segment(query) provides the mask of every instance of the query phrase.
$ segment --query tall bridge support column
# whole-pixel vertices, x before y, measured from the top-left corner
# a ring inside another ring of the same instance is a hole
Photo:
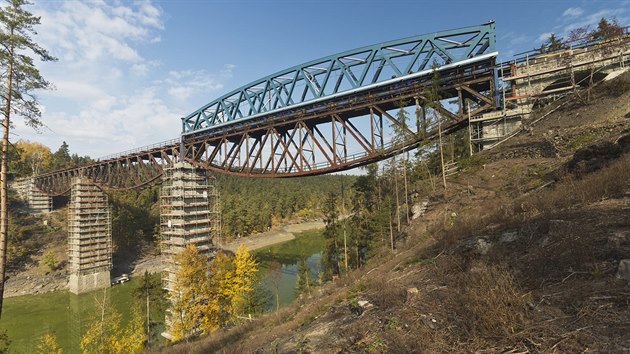
[[[172,294],[177,280],[176,276],[178,269],[173,257],[190,244],[194,245],[198,251],[209,259],[213,256],[215,248],[213,242],[220,232],[220,218],[219,197],[214,178],[208,175],[206,170],[196,168],[187,163],[177,163],[172,167],[165,169],[162,178],[162,184],[160,196],[160,227],[162,260],[164,268],[163,277],[163,287]],[[170,338],[168,331],[172,322],[171,318],[174,314],[167,312],[166,317],[167,332],[163,333],[165,337]]]
[[[104,288],[110,287],[110,271],[112,267],[112,246],[110,210],[107,196],[102,190],[85,178],[78,177],[73,179],[71,183],[71,193],[68,212],[69,228],[68,246],[69,268],[70,273],[69,286],[70,293],[78,294]]]
[[[18,180],[13,183],[13,189],[15,189],[19,197],[26,202],[30,211],[34,213],[49,213],[52,209],[52,197],[42,192],[35,184],[35,178],[31,177]]]

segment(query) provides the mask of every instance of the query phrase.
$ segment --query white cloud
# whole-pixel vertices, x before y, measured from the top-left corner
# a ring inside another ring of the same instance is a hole
[[[609,8],[600,10],[589,14],[589,15],[581,17],[577,20],[572,22],[565,22],[556,28],[561,29],[563,37],[565,36],[575,29],[585,27],[591,30],[594,29],[601,18],[611,18],[616,17],[624,23],[627,19],[619,17],[628,12],[628,8],[624,7],[617,8]]]
[[[528,43],[532,41],[534,37],[531,36],[526,34],[520,33],[518,34],[514,32],[508,32],[502,35],[501,34],[500,40],[503,42],[508,42],[511,47],[516,46],[517,46]]]
[[[56,89],[52,91],[47,92],[47,95],[55,97],[68,98],[82,101],[96,99],[107,94],[99,88],[83,81],[65,80],[58,78],[49,78],[55,85]]]
[[[50,131],[37,135],[22,123],[16,124],[17,129],[20,133],[20,137],[40,141],[55,150],[65,140],[70,146],[72,152],[97,158],[133,148],[147,145],[177,137],[179,133],[179,118],[182,110],[165,102],[158,94],[160,90],[153,88],[145,88],[126,96],[107,96],[94,100],[80,110],[71,112],[62,111],[48,112],[45,117],[45,122]]]
[[[194,95],[198,94],[208,96],[208,93],[215,92],[222,89],[224,87],[222,82],[232,77],[232,71],[236,66],[232,64],[227,64],[220,70],[219,75],[211,74],[203,70],[197,71],[188,70],[178,71],[170,71],[165,79],[156,83],[165,85],[169,87],[168,94],[178,100],[184,100],[189,98]]]
[[[134,42],[149,42],[156,38],[155,31],[164,28],[162,21],[162,11],[149,3],[133,3],[128,6],[116,5],[103,1],[92,1],[82,2],[66,0],[61,2],[42,2],[33,11],[41,17],[42,26],[38,29],[42,45],[47,48],[54,48],[54,53],[62,60],[73,63],[82,63],[95,60],[112,59],[129,62],[138,62],[143,59],[133,47]]]
[[[233,70],[236,68],[236,65],[232,64],[225,64],[223,69],[221,70],[221,74],[227,77],[231,77],[232,75]]]
[[[63,0],[54,2],[39,2],[32,11],[41,18],[42,24],[36,27],[38,34],[35,40],[61,60],[39,64],[42,75],[56,86],[56,90],[41,92],[40,97],[44,110],[42,120],[46,126],[42,134],[36,134],[16,118],[15,137],[40,141],[55,151],[65,140],[73,153],[98,157],[178,137],[181,128],[180,117],[194,110],[201,101],[210,101],[231,77],[236,66],[229,64],[211,71],[194,68],[183,70],[166,64],[157,58],[147,57],[142,49],[160,42],[160,32],[164,27],[162,10],[148,2],[133,2],[88,0],[80,2],[73,0]]]
[[[572,7],[567,9],[566,9],[563,14],[564,17],[576,17],[582,15],[584,12],[584,10],[579,7]]]
[[[540,34],[538,38],[538,41],[541,42],[545,41],[550,37],[552,33],[550,32],[546,32],[541,34]]]

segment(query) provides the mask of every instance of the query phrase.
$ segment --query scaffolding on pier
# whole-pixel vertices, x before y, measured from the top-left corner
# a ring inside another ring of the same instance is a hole
[[[163,286],[167,291],[172,291],[177,269],[173,257],[191,243],[201,254],[209,258],[213,256],[215,248],[214,244],[220,232],[220,209],[219,196],[215,178],[208,174],[206,170],[198,169],[186,163],[177,163],[173,167],[165,169],[163,177],[160,199],[160,220],[161,250],[164,268],[163,279]]]
[[[52,197],[47,195],[38,188],[35,184],[35,178],[31,177],[17,179],[11,183],[11,188],[15,190],[19,198],[26,202],[30,211],[34,213],[47,213],[52,211]]]
[[[71,274],[70,290],[76,293],[80,293],[109,286],[109,272],[112,267],[112,246],[110,209],[107,196],[103,191],[86,179],[82,178],[75,178],[72,182],[72,186],[68,210],[68,268]],[[93,279],[89,281],[83,279],[89,275],[94,275]]]

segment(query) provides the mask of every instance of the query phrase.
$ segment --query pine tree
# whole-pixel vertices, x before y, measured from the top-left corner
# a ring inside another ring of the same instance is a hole
[[[24,0],[11,0],[7,6],[0,9],[0,65],[6,76],[5,87],[2,87],[2,95],[4,99],[4,114],[1,158],[0,169],[0,317],[2,312],[2,301],[4,289],[8,227],[8,167],[9,131],[11,124],[11,113],[16,114],[25,118],[26,124],[35,128],[41,126],[41,112],[32,91],[50,88],[50,83],[43,79],[29,54],[34,54],[40,61],[52,61],[56,59],[31,39],[31,35],[36,33],[33,27],[40,24],[40,19],[22,8],[30,3]]]
[[[52,158],[53,170],[62,169],[66,167],[70,164],[71,160],[69,146],[64,140],[61,145],[57,151],[53,153]]]
[[[155,319],[152,320],[151,313],[163,313],[166,302],[166,292],[162,287],[160,279],[156,277],[152,277],[146,270],[137,288],[134,289],[134,294],[138,300],[140,308],[144,309],[143,318],[147,319],[145,323],[147,335],[147,345],[149,344],[151,336],[151,329],[156,323]]]
[[[325,240],[325,244],[322,259],[324,271],[329,276],[325,277],[330,279],[330,275],[336,275],[340,274],[340,269],[339,264],[340,258],[340,251],[338,239],[339,235],[339,215],[337,207],[337,199],[335,193],[329,193],[324,203],[323,209],[324,217],[324,221],[326,225],[323,232]]]
[[[541,53],[550,53],[558,51],[567,48],[567,45],[564,43],[562,38],[558,36],[554,33],[551,33],[544,43],[543,43],[539,49],[540,54]]]
[[[604,40],[622,36],[624,33],[624,27],[620,26],[616,18],[608,19],[602,17],[598,23],[597,28],[589,34],[592,40]]]
[[[305,258],[301,258],[298,264],[296,284],[296,291],[298,294],[305,293],[309,293],[312,285],[311,269],[308,264]]]

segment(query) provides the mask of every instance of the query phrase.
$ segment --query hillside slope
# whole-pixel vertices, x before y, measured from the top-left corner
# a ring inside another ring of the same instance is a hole
[[[288,353],[312,352],[325,353],[354,352],[386,353],[439,352],[625,352],[630,350],[630,287],[628,281],[617,277],[620,260],[630,258],[630,90],[630,76],[626,74],[616,81],[602,85],[589,104],[573,99],[529,129],[525,133],[477,156],[459,175],[449,179],[447,192],[427,197],[428,211],[407,227],[407,239],[398,241],[396,252],[373,258],[365,267],[321,288],[287,308],[246,325],[220,331],[196,342],[164,348],[163,352]]]

